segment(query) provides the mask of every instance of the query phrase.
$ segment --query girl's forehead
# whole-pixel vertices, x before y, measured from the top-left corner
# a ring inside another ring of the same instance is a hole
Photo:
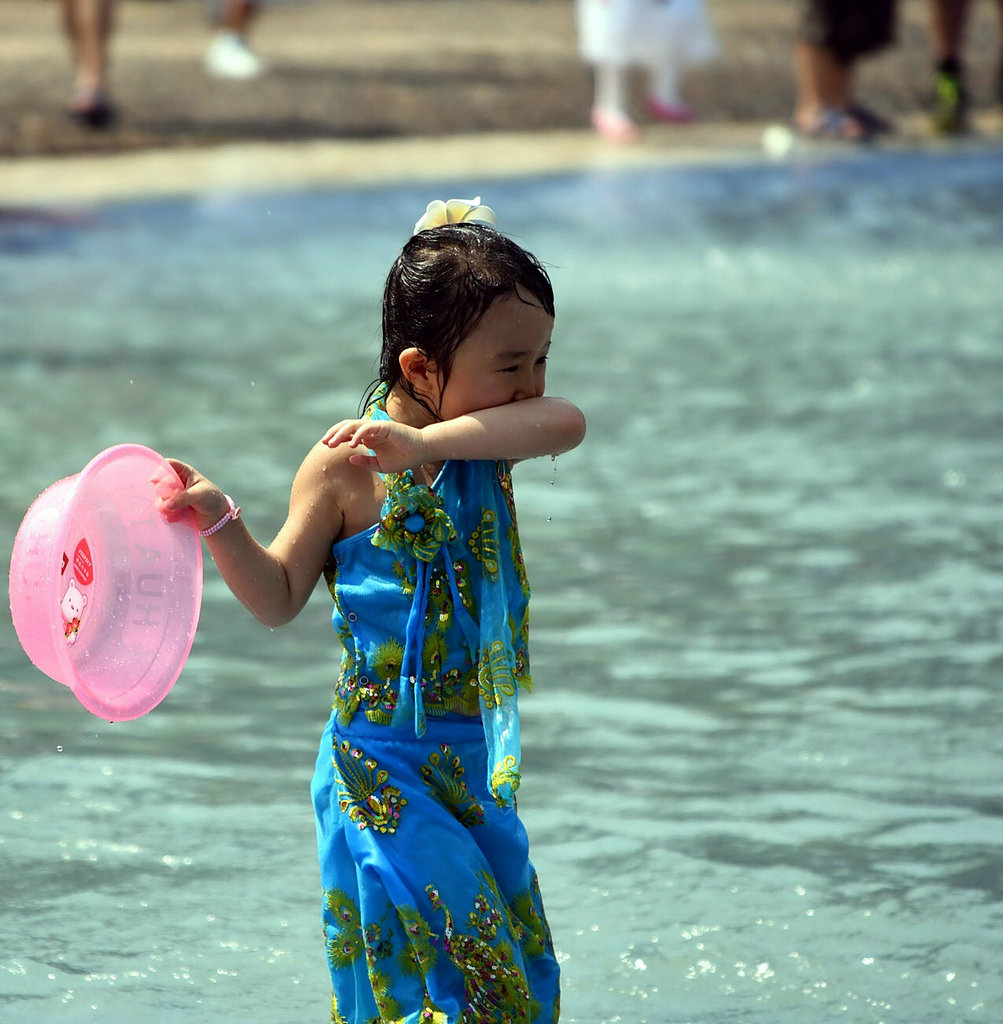
[[[484,345],[490,347],[511,347],[513,338],[518,337],[524,342],[538,344],[550,335],[554,321],[553,317],[539,305],[526,303],[514,295],[503,297],[495,301],[472,332],[467,336],[467,340],[478,340]]]
[[[551,322],[553,319],[536,298],[531,293],[520,291],[505,294],[496,298],[488,308],[481,320],[481,324],[489,324],[493,321],[506,323],[521,322],[534,325],[540,323],[542,317]]]

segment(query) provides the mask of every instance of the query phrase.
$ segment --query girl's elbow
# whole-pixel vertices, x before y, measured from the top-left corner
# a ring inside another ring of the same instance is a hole
[[[271,630],[275,630],[287,624],[291,621],[291,616],[263,615],[255,615],[255,617],[260,624]]]
[[[560,452],[570,451],[581,444],[585,437],[587,428],[585,416],[582,411],[572,404],[568,403],[564,413],[558,434],[561,443]]]
[[[285,602],[269,601],[261,603],[246,600],[242,601],[255,620],[262,625],[272,630],[282,627],[292,621],[298,614],[302,607],[302,603],[297,603],[291,600]]]
[[[586,436],[587,428],[587,423],[584,413],[576,407],[575,412],[575,437],[574,446],[580,445]]]
[[[272,630],[276,629],[288,623],[292,618],[281,610],[270,607],[257,607],[247,602],[242,602],[255,620],[260,624]]]
[[[287,602],[264,609],[259,612],[252,612],[257,620],[270,629],[274,630],[291,623],[299,614],[307,603],[308,594],[304,597],[290,595]]]

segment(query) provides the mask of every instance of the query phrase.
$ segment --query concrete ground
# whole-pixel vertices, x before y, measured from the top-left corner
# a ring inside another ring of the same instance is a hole
[[[429,177],[549,171],[574,167],[686,159],[713,159],[760,153],[765,127],[786,124],[794,98],[791,55],[797,5],[791,0],[706,0],[723,48],[719,60],[690,74],[685,93],[700,115],[700,124],[680,128],[646,125],[639,145],[615,146],[598,139],[586,126],[592,83],[576,52],[572,0],[317,0],[265,8],[251,39],[270,66],[269,73],[249,83],[220,82],[205,75],[202,62],[211,32],[204,0],[119,0],[110,83],[122,117],[111,130],[97,132],[76,126],[64,114],[72,76],[55,0],[5,0],[0,6],[0,204],[29,205],[51,199],[75,201],[216,189],[288,187]],[[895,120],[900,132],[891,145],[931,145],[925,112],[930,85],[926,0],[901,0],[898,40],[893,49],[862,63],[858,79],[861,98]],[[968,52],[977,133],[962,144],[999,146],[1003,141],[1003,121],[996,101],[999,43],[995,4],[976,2]]]

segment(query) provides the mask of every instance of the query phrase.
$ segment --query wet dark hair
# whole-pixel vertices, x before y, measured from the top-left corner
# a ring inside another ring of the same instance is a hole
[[[401,373],[399,355],[408,348],[417,348],[437,366],[446,385],[458,345],[474,330],[495,299],[513,293],[529,304],[533,298],[551,317],[555,312],[553,288],[549,276],[537,258],[491,226],[475,223],[461,223],[424,230],[409,238],[388,274],[384,290],[379,377],[370,385],[362,404],[367,405],[380,385],[401,387],[437,419],[438,413]]]

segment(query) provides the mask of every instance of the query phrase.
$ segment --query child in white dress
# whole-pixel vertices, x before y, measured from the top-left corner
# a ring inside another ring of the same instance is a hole
[[[631,67],[640,67],[647,75],[648,111],[657,120],[678,124],[691,122],[694,114],[681,98],[680,83],[685,68],[711,60],[718,52],[717,41],[701,0],[575,0],[580,54],[594,68],[595,96],[590,121],[602,135],[615,141],[633,141],[638,135],[637,127],[629,112],[628,77]]]

